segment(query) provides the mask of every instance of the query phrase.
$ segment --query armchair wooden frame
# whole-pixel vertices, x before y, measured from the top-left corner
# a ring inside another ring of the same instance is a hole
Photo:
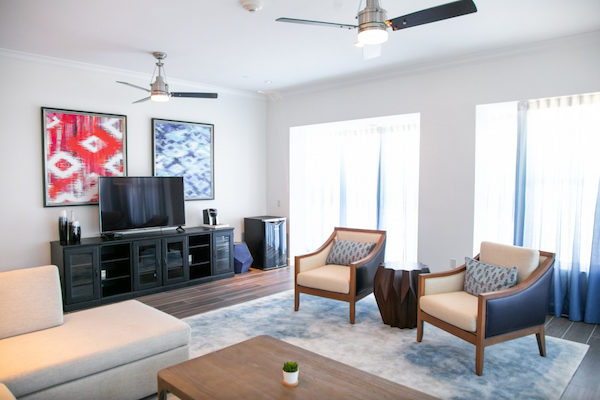
[[[384,257],[386,238],[386,231],[335,227],[333,232],[324,244],[315,251],[315,252],[295,257],[295,273],[294,277],[295,299],[295,311],[299,310],[300,293],[349,302],[350,306],[349,315],[350,323],[355,324],[355,303],[366,296],[373,292],[373,279],[376,271],[380,263],[384,262]],[[374,248],[368,256],[350,264],[350,278],[349,293],[345,294],[302,286],[298,284],[297,279],[300,272],[301,264],[305,261],[315,257],[321,257],[324,263],[333,244],[334,239],[338,238],[338,232],[351,232],[373,234],[379,234],[379,237]],[[371,284],[362,290],[357,290],[357,271],[361,270],[368,271],[366,275]]]
[[[424,322],[427,322],[456,336],[476,346],[476,374],[481,376],[483,372],[484,356],[484,347],[532,334],[536,335],[540,356],[546,356],[544,322],[545,312],[541,322],[531,326],[526,324],[508,332],[490,335],[487,328],[487,322],[490,317],[488,312],[490,304],[497,300],[501,301],[516,296],[527,298],[527,293],[543,278],[550,279],[551,270],[555,257],[554,253],[540,251],[540,258],[545,257],[536,270],[528,277],[519,284],[511,288],[494,292],[479,294],[476,325],[476,333],[464,330],[428,314],[420,309],[420,299],[425,292],[425,284],[427,279],[450,276],[465,272],[466,268],[465,264],[455,269],[438,273],[419,275],[419,300],[417,308],[417,342],[422,342]],[[479,261],[479,254],[474,258]],[[544,305],[547,305],[547,298]]]

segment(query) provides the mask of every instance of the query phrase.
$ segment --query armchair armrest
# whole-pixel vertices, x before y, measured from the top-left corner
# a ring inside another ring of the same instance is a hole
[[[355,282],[356,294],[360,294],[367,291],[370,293],[373,289],[374,277],[380,264],[384,262],[386,238],[383,234],[375,246],[375,248],[366,257],[362,259],[350,264],[351,272],[350,270],[351,275],[350,279],[352,288],[352,282]]]
[[[541,264],[526,280],[511,288],[494,292],[479,294],[478,299],[478,331],[479,333],[485,324],[485,337],[487,338],[513,331],[543,324],[547,313],[548,299],[554,261],[554,253],[540,252],[541,258]]]
[[[463,290],[466,271],[466,265],[463,265],[455,269],[436,273],[423,274],[419,275],[419,296],[461,291]]]
[[[312,253],[307,254],[299,256],[295,256],[295,273],[305,272],[312,269],[325,265],[325,263],[329,254],[331,247],[336,236],[336,232],[333,232],[324,244]]]

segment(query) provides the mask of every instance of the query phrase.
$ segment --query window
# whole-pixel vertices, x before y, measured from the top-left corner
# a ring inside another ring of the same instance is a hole
[[[391,261],[416,260],[417,252],[419,144],[419,114],[406,115],[292,128],[290,140],[290,253],[295,256],[316,250],[327,238],[336,226],[387,230],[386,260]]]
[[[598,257],[600,242],[600,93],[589,94],[477,107],[477,133],[475,221],[474,234],[476,247],[483,239],[525,246],[556,253],[554,284],[551,302],[556,315],[568,314],[571,319],[600,323],[600,271]]]

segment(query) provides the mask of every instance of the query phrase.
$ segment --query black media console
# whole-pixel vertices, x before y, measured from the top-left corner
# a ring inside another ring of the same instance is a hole
[[[81,244],[71,245],[62,245],[57,241],[51,243],[51,263],[59,267],[64,307],[64,311],[71,311],[193,285],[234,276],[233,259],[233,228],[208,229],[204,228],[186,228],[184,232],[173,230],[156,232],[128,234],[112,239],[99,237],[81,239]]]

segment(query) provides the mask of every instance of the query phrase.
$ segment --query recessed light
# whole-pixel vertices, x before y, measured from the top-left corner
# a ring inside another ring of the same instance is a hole
[[[273,82],[270,80],[266,80],[265,83],[270,84]]]

